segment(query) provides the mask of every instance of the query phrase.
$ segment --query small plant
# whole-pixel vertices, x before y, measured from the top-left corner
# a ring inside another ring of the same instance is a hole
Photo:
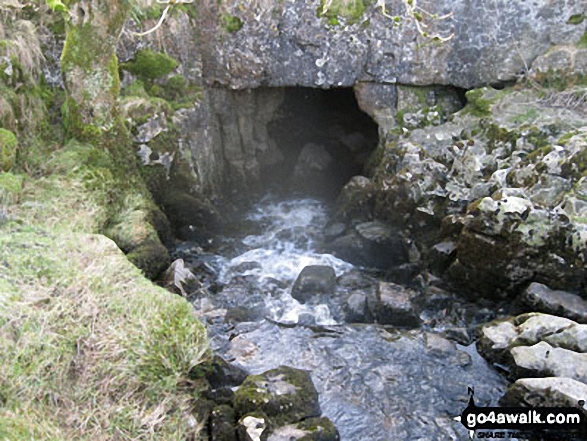
[[[241,19],[235,16],[234,16],[226,14],[222,16],[222,21],[224,29],[229,33],[233,33],[238,31],[243,27],[243,23]]]

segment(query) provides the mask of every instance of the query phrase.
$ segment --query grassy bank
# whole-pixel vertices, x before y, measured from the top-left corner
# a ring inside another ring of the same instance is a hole
[[[122,217],[136,221],[117,224],[115,234],[132,238],[153,234],[152,229],[144,220],[142,195],[128,187],[121,199],[119,184],[110,173],[107,154],[88,145],[71,145],[54,148],[32,170],[0,173],[0,366],[0,440],[125,439],[187,439],[197,434],[199,425],[192,415],[192,409],[197,399],[188,379],[190,370],[204,359],[207,343],[205,330],[185,300],[154,285],[127,259],[113,241],[96,232],[108,231],[114,210]]]

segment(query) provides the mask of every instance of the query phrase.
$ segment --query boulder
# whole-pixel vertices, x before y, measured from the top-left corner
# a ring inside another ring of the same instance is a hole
[[[378,323],[386,325],[391,325],[403,327],[416,327],[421,324],[421,320],[419,316],[420,311],[417,302],[419,295],[416,291],[392,283],[380,282],[377,291],[377,302],[374,309],[375,316]]]
[[[521,302],[527,308],[531,310],[564,317],[580,323],[587,323],[587,301],[579,296],[568,292],[557,290],[552,290],[545,285],[538,283],[531,283],[521,296]]]
[[[311,299],[314,295],[332,293],[336,284],[336,275],[334,270],[331,266],[317,265],[313,265],[309,266],[306,266],[299,274],[292,288],[291,296],[302,303],[304,303]]]
[[[337,238],[325,247],[336,256],[353,264],[378,269],[386,270],[393,266],[398,266],[408,262],[408,253],[402,237],[397,229],[392,228],[384,223],[376,221],[377,222],[366,222],[355,225],[354,229],[349,233]]]
[[[249,375],[235,394],[235,409],[238,416],[242,416],[257,411],[265,413],[275,425],[280,426],[295,423],[308,418],[319,416],[321,412],[316,389],[308,372],[290,367],[282,366],[257,375]]]

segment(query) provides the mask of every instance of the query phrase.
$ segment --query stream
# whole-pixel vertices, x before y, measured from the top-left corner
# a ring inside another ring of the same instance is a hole
[[[469,329],[491,317],[492,312],[454,298],[431,300],[422,313],[423,326],[409,330],[374,324],[345,323],[342,300],[351,290],[368,289],[366,281],[376,282],[376,276],[328,254],[321,254],[322,232],[328,221],[328,210],[325,204],[313,199],[279,200],[267,196],[245,213],[240,223],[244,232],[223,239],[214,253],[203,253],[190,243],[183,243],[174,250],[174,257],[184,259],[187,266],[205,276],[205,289],[189,297],[207,325],[212,349],[227,361],[255,374],[284,365],[309,370],[319,394],[323,414],[331,419],[339,430],[342,440],[447,440],[468,439],[467,430],[453,418],[460,414],[468,403],[467,387],[474,387],[476,403],[481,406],[494,405],[507,387],[506,381],[477,354],[472,338],[453,344],[434,337],[455,329]],[[306,265],[330,265],[338,277],[336,292],[331,295],[320,295],[303,306],[290,296],[291,286]]]

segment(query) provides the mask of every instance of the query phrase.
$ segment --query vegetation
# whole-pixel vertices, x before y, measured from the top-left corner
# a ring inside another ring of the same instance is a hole
[[[318,10],[318,17],[326,17],[331,25],[339,24],[339,18],[343,18],[349,25],[358,22],[371,2],[368,0],[321,0]]]
[[[13,167],[16,156],[17,140],[15,136],[12,132],[5,129],[0,129],[0,171],[8,171]]]
[[[201,426],[192,414],[198,396],[188,379],[196,366],[207,358],[207,334],[187,301],[152,284],[143,274],[152,276],[168,264],[168,255],[159,238],[167,234],[167,220],[155,205],[138,172],[135,155],[118,104],[120,86],[113,40],[99,36],[117,35],[115,29],[128,11],[116,15],[117,2],[108,5],[113,15],[97,17],[84,27],[68,22],[63,64],[68,96],[44,85],[40,74],[42,57],[34,23],[21,18],[19,7],[0,17],[0,137],[0,362],[0,439],[23,440],[191,439],[196,438]],[[73,2],[52,1],[50,7],[59,13],[72,8]],[[61,119],[57,113],[62,103],[67,133],[59,129]],[[180,79],[170,85],[178,95],[183,91]],[[91,14],[99,14],[107,10],[96,8]],[[143,268],[143,273],[128,260]]]
[[[161,53],[146,49],[138,52],[134,61],[122,64],[122,68],[137,76],[141,81],[149,82],[166,75],[170,73],[178,66],[178,62],[166,54]]]
[[[233,33],[239,31],[243,26],[243,22],[239,17],[227,14],[226,14],[221,17],[223,27],[227,33]]]

